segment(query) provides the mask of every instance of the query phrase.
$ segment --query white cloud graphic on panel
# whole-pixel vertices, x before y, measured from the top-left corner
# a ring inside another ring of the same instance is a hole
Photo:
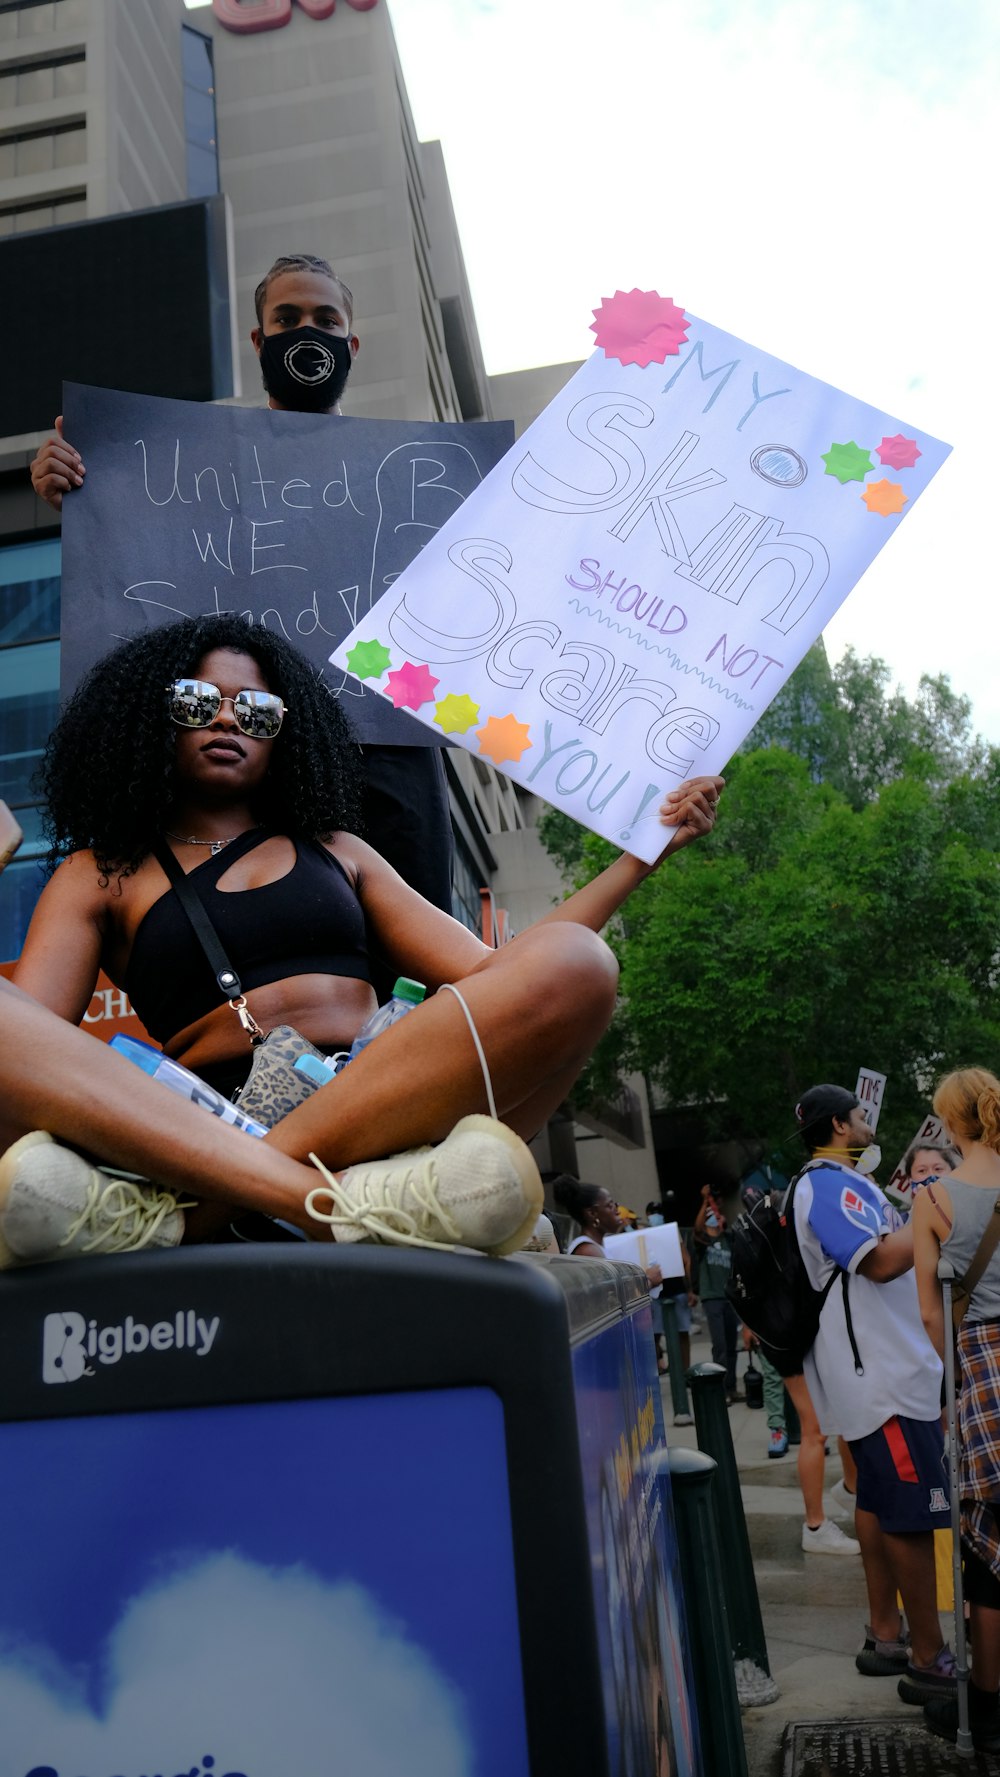
[[[32,1660],[0,1652],[0,1720],[3,1724],[0,1777],[67,1777],[190,1771],[192,1777],[285,1777],[307,1769],[311,1777],[471,1777],[475,1762],[460,1696],[448,1679],[367,1592],[354,1584],[327,1584],[301,1567],[270,1570],[231,1553],[205,1559],[145,1591],[127,1606],[106,1648],[104,1708],[94,1713],[73,1674],[56,1670],[50,1654]]]

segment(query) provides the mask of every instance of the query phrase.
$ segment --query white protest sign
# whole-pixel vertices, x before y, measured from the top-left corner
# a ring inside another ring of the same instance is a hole
[[[605,1256],[617,1262],[626,1262],[646,1268],[654,1264],[659,1265],[664,1278],[684,1277],[684,1268],[677,1223],[666,1223],[647,1228],[606,1236],[603,1243]],[[653,1293],[658,1295],[660,1286]]]
[[[912,1140],[917,1143],[924,1142],[939,1142],[944,1140],[944,1125],[934,1114],[927,1114]],[[910,1193],[910,1182],[904,1165],[905,1153],[897,1165],[885,1188],[886,1192],[892,1190],[904,1197],[908,1197]]]
[[[656,812],[664,795],[690,775],[719,772],[947,456],[950,447],[691,316],[653,292],[619,292],[594,311],[598,348],[523,437],[417,556],[330,657],[333,662],[639,858],[652,862],[669,838]],[[441,481],[445,471],[428,452],[426,478]]]
[[[872,1070],[860,1068],[855,1091],[865,1120],[872,1133],[876,1131],[882,1105],[883,1095],[887,1076]]]

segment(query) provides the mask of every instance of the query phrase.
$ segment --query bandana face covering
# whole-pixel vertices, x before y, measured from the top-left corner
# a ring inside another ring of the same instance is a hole
[[[352,361],[349,340],[316,328],[306,326],[286,332],[263,336],[261,341],[260,364],[265,389],[271,397],[293,412],[326,412],[337,404],[346,384]]]

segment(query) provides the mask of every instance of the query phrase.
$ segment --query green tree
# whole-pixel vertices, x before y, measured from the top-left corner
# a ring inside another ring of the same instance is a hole
[[[943,680],[925,679],[912,703],[890,689],[883,663],[846,658],[833,673],[815,650],[755,731],[773,743],[741,754],[731,764],[717,832],[651,875],[631,900],[611,936],[622,967],[621,1011],[583,1081],[586,1093],[606,1091],[616,1069],[636,1066],[665,1087],[673,1103],[699,1105],[707,1139],[739,1135],[779,1144],[794,1132],[792,1108],[806,1086],[828,1078],[852,1086],[859,1066],[872,1066],[890,1077],[878,1136],[893,1163],[925,1113],[931,1081],[944,1069],[975,1059],[1000,1070],[1000,1013],[994,1007],[1000,956],[1000,755],[971,736],[968,704]],[[542,823],[546,844],[576,881],[586,880],[609,859],[610,847],[554,812]]]

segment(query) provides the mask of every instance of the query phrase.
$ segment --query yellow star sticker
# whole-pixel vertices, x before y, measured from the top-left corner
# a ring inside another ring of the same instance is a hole
[[[521,755],[533,745],[528,738],[529,725],[517,721],[512,713],[502,718],[489,717],[483,729],[479,730],[480,754],[491,757],[497,765],[504,761],[519,762]]]
[[[455,733],[466,733],[480,718],[480,707],[466,694],[449,694],[436,703],[434,721],[438,725],[446,732]]]
[[[900,513],[907,498],[900,485],[884,478],[866,486],[861,497],[870,512],[888,516]]]

